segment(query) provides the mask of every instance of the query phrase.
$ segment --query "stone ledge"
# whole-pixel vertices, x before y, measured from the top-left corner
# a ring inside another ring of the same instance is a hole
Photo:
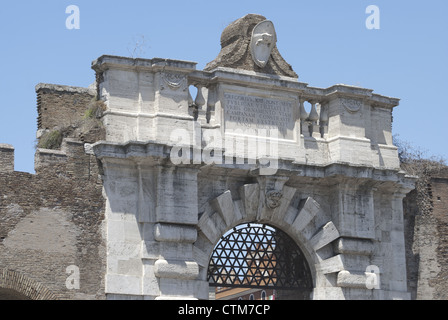
[[[0,143],[0,150],[3,151],[14,151],[15,149],[12,145],[8,144],[4,144]]]
[[[52,155],[58,157],[66,157],[67,155],[65,151],[60,150],[46,149],[38,148],[36,153],[40,154],[41,155]]]
[[[94,89],[90,88],[79,87],[73,86],[61,85],[44,83],[40,83],[35,86],[35,91],[37,92],[43,90],[53,91],[60,92],[74,93],[85,94],[89,94],[93,96],[96,95],[96,91]]]
[[[414,180],[414,178],[409,176],[398,168],[385,168],[363,165],[351,165],[350,163],[342,162],[323,163],[322,165],[314,164],[313,165],[296,162],[290,159],[278,159],[278,176],[286,172],[289,176],[294,173],[298,176],[308,176],[318,178],[325,178],[335,176],[345,176],[349,178],[356,178],[371,179],[385,182],[398,183],[408,183],[404,180]],[[92,145],[93,152],[100,159],[108,158],[113,159],[150,159],[152,162],[156,157],[158,162],[163,161],[170,161],[172,145],[150,141],[130,141],[121,143],[117,142],[99,141]],[[222,164],[215,164],[213,168],[228,168],[230,166],[236,169],[255,171],[254,165],[248,164],[240,165],[228,165],[225,161],[225,156],[224,154]],[[204,167],[204,163],[198,164],[193,164],[192,151],[190,154],[190,163],[179,165],[179,167]],[[184,146],[189,147],[193,150],[193,146]]]
[[[159,58],[145,59],[141,58],[133,59],[135,58],[117,56],[107,55],[103,55],[97,59],[92,62],[92,69],[98,72],[101,72],[111,67],[122,69],[127,69],[131,70],[140,69],[144,69],[155,72],[163,70],[170,71],[175,71],[190,72],[196,70],[196,62],[169,59]]]

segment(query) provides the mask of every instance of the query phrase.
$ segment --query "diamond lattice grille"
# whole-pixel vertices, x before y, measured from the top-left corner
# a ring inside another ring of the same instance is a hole
[[[224,287],[272,288],[293,289],[309,289],[312,285],[309,267],[301,251],[291,238],[283,232],[272,227],[264,225],[249,224],[237,227],[225,235],[215,248],[210,261],[208,275],[210,285]]]

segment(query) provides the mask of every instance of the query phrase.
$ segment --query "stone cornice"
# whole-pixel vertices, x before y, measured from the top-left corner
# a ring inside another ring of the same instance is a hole
[[[40,83],[35,86],[35,89],[36,93],[45,90],[57,92],[77,93],[81,94],[85,94],[96,95],[95,89],[89,88],[80,87],[72,86],[60,85],[44,83]]]
[[[306,100],[315,100],[321,102],[342,96],[346,97],[362,99],[375,106],[389,108],[397,107],[399,103],[399,99],[385,96],[373,93],[373,90],[344,84],[337,84],[327,88],[310,87],[307,83],[299,82],[296,78],[260,73],[252,71],[236,69],[224,67],[219,67],[209,71],[200,71],[196,70],[196,62],[177,60],[159,58],[147,59],[135,59],[127,57],[114,56],[110,55],[104,55],[92,62],[92,69],[100,73],[108,69],[113,68],[123,70],[145,70],[151,72],[157,72],[168,71],[188,74],[190,84],[199,84],[207,87],[218,83],[265,88],[274,89],[294,93]]]
[[[189,74],[190,83],[195,84],[200,84],[204,86],[214,85],[218,83],[236,85],[273,89],[295,93],[306,100],[314,100],[318,102],[323,102],[326,100],[330,100],[336,97],[345,97],[361,99],[375,106],[389,108],[393,108],[399,105],[400,99],[381,95],[374,93],[372,89],[368,89],[344,84],[337,84],[327,88],[310,87],[307,83],[299,82],[294,78],[258,73],[250,71],[219,67],[211,71],[196,71]]]
[[[103,55],[92,62],[92,69],[98,72],[102,72],[110,68],[134,70],[146,70],[155,72],[165,70],[176,71],[186,73],[196,70],[196,62],[195,62],[159,58],[147,59],[143,59],[139,58],[135,59],[127,57],[114,56],[108,55]]]
[[[392,168],[377,168],[372,166],[352,165],[345,163],[330,163],[321,165],[300,163],[287,159],[278,159],[278,165],[277,176],[317,178],[338,178],[339,183],[345,179],[370,180],[379,181],[383,183],[398,183],[405,189],[411,191],[417,178],[412,176],[407,175],[404,171]],[[122,163],[130,160],[137,163],[150,165],[164,165],[175,166],[170,159],[170,154],[172,146],[151,141],[144,142],[132,141],[125,143],[113,143],[105,141],[100,141],[92,145],[93,151],[98,158],[107,162],[114,163]],[[189,164],[184,164],[176,165],[176,167],[189,167],[204,170],[216,170],[228,174],[233,171],[241,173],[243,171],[250,175],[255,176],[259,175],[260,165],[257,159],[257,165],[249,164],[227,164],[223,155],[223,160],[222,164],[218,164],[208,165],[202,162],[194,164],[192,156]],[[200,149],[194,149],[189,146],[185,146],[193,152],[201,153]]]

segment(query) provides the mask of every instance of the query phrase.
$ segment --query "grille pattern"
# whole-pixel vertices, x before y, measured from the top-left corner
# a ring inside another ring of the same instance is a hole
[[[295,289],[311,289],[312,283],[310,269],[300,249],[288,235],[282,231],[266,225],[248,224],[237,227],[225,234],[215,248],[210,261],[208,272],[208,279],[211,286],[228,287]]]

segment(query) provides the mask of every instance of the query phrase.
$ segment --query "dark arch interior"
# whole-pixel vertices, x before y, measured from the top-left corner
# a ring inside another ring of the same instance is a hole
[[[0,301],[7,300],[31,300],[26,296],[12,289],[10,289],[0,288]]]
[[[236,227],[225,234],[215,247],[210,260],[208,271],[208,279],[211,289],[211,295],[216,299],[244,300],[256,299],[301,300],[309,299],[313,285],[310,268],[301,250],[291,238],[281,230],[268,225],[256,224],[244,224]]]

